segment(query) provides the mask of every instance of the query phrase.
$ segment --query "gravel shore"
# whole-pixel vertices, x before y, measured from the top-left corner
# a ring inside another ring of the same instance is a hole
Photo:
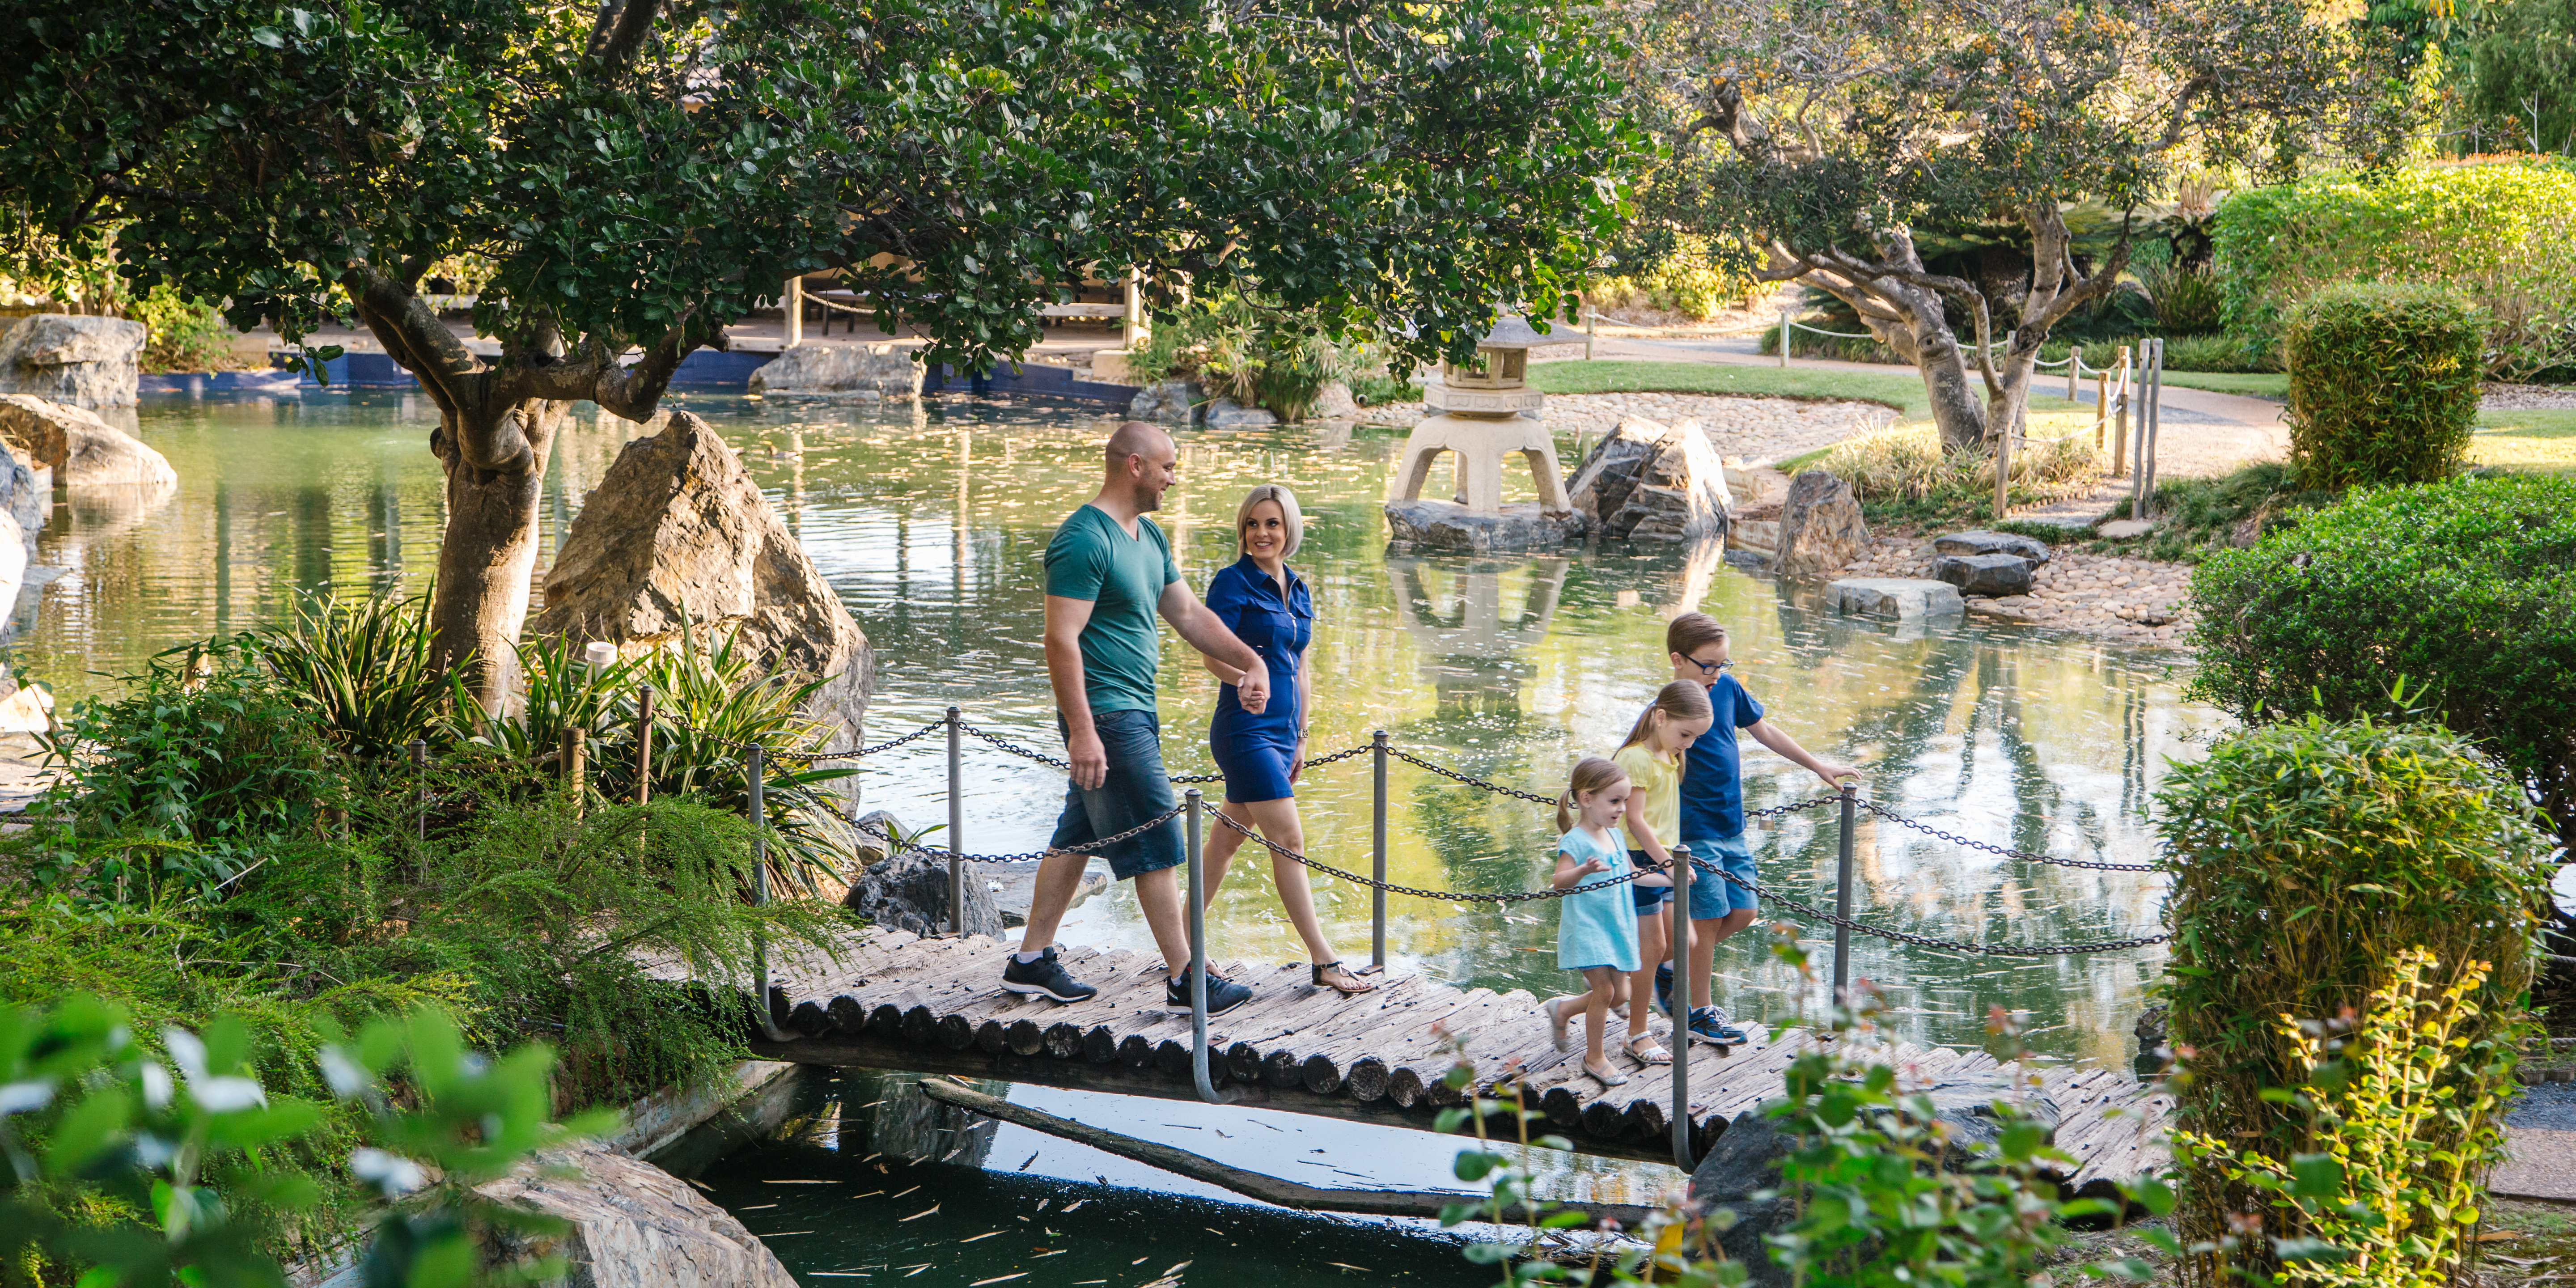
[[[2190,565],[2059,550],[2036,570],[2031,594],[1997,598],[1968,598],[1970,612],[2150,644],[2181,646],[2192,620],[2186,604]],[[1875,538],[1871,552],[1835,575],[1845,577],[1930,577],[1934,554],[1931,535],[1888,535]]]

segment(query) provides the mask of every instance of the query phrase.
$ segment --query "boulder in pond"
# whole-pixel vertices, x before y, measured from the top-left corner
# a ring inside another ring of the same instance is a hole
[[[1307,421],[1350,420],[1362,415],[1362,409],[1347,384],[1340,381],[1331,381],[1320,387],[1313,404],[1303,417]]]
[[[1599,535],[1616,540],[1681,541],[1725,535],[1732,502],[1721,461],[1696,420],[1668,427],[1642,417],[1627,416],[1588,454],[1568,482],[1568,497],[1576,512],[1586,517]]]
[[[544,583],[545,609],[531,625],[538,633],[611,642],[626,656],[674,644],[686,630],[704,639],[732,632],[736,649],[750,651],[766,668],[826,681],[808,700],[807,712],[835,731],[830,747],[855,746],[873,683],[873,652],[858,625],[730,448],[705,420],[680,411],[657,434],[628,441],[572,522]]]
[[[2017,556],[2035,565],[2046,564],[2054,553],[2045,542],[2023,535],[1982,530],[1971,530],[1939,536],[1934,542],[1934,552],[1939,555],[1965,556],[2001,554]]]
[[[1192,422],[1197,398],[1195,389],[1188,381],[1168,380],[1146,386],[1131,401],[1127,410],[1127,418],[1161,424],[1186,425]]]
[[[950,874],[946,855],[942,852],[913,850],[872,862],[855,872],[843,905],[879,925],[907,930],[920,935],[943,934],[949,930]],[[965,877],[964,933],[999,937],[1006,928],[987,881],[978,877],[970,867]]]
[[[0,393],[22,394],[79,407],[126,407],[137,403],[138,375],[137,356],[149,337],[143,323],[117,318],[37,313],[0,329]]]
[[[1946,582],[1926,579],[1898,578],[1857,578],[1832,581],[1828,586],[1838,612],[1910,620],[1961,614],[1966,606],[1957,588]]]
[[[1782,575],[1803,576],[1838,570],[1857,560],[1868,547],[1871,538],[1855,494],[1847,482],[1824,471],[1809,470],[1792,478],[1780,515],[1774,567]]]
[[[1202,410],[1202,422],[1210,428],[1256,428],[1279,424],[1279,416],[1262,407],[1240,405],[1229,399],[1217,398],[1206,404]]]
[[[131,487],[149,490],[176,486],[177,474],[163,455],[84,408],[21,394],[0,393],[0,432],[36,466],[51,469],[53,481],[67,487]],[[16,511],[21,503],[11,500],[11,508]]]
[[[1964,555],[1937,555],[1931,569],[1935,578],[1955,586],[1965,595],[1995,597],[2028,594],[2033,586],[2033,567],[2029,560],[2014,554],[1991,553]]]
[[[863,401],[918,398],[924,371],[911,350],[890,344],[850,344],[810,343],[787,349],[754,371],[747,384],[750,392],[767,396],[816,396],[849,398]]]
[[[765,1244],[729,1212],[709,1201],[684,1181],[645,1162],[596,1144],[540,1152],[504,1177],[478,1187],[477,1195],[501,1205],[555,1218],[567,1224],[560,1234],[500,1233],[486,1252],[497,1265],[552,1255],[568,1263],[563,1284],[580,1288],[686,1288],[714,1284],[762,1288],[794,1288],[797,1282]]]

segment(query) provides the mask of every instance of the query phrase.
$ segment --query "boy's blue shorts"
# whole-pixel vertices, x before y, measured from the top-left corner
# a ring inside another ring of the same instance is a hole
[[[1716,920],[1735,910],[1754,911],[1759,905],[1752,889],[1759,875],[1744,834],[1722,838],[1684,838],[1696,861],[1716,864],[1735,878],[1732,882],[1695,865],[1689,891],[1690,917],[1694,920]]]

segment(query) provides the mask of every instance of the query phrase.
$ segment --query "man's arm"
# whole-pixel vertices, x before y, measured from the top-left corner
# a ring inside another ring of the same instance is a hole
[[[1241,671],[1241,678],[1236,682],[1238,699],[1245,711],[1258,714],[1266,707],[1269,686],[1268,669],[1258,653],[1228,630],[1218,616],[1191,594],[1183,581],[1176,580],[1166,584],[1157,604],[1159,612],[1187,642],[1204,655]]]
[[[1056,704],[1066,723],[1066,743],[1072,779],[1081,789],[1097,789],[1105,782],[1106,758],[1087,699],[1080,635],[1094,610],[1094,601],[1049,594],[1045,599],[1044,652]]]
[[[1766,718],[1751,725],[1747,730],[1762,745],[1818,775],[1829,786],[1839,789],[1841,778],[1860,776],[1861,772],[1857,767],[1847,764],[1826,762],[1808,752],[1787,732],[1769,724]]]

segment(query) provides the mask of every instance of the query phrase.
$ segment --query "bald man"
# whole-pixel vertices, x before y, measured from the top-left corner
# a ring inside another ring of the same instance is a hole
[[[1073,850],[1136,829],[1172,808],[1174,796],[1160,753],[1156,690],[1159,613],[1194,649],[1246,675],[1237,692],[1246,710],[1257,713],[1267,705],[1269,668],[1184,585],[1163,531],[1147,517],[1176,480],[1177,449],[1169,434],[1153,424],[1128,420],[1107,441],[1101,491],[1062,524],[1046,551],[1045,654],[1070,766],[1070,782],[1062,814],[1039,870],[1021,949],[1005,967],[1003,985],[1010,991],[1074,1003],[1098,991],[1071,978],[1052,943],[1089,857]],[[1097,849],[1119,880],[1129,880],[1168,967],[1167,1004],[1186,1009],[1190,953],[1175,868],[1185,860],[1183,828],[1177,818]],[[1252,996],[1248,987],[1210,974],[1207,997],[1211,1013],[1230,1009]]]

